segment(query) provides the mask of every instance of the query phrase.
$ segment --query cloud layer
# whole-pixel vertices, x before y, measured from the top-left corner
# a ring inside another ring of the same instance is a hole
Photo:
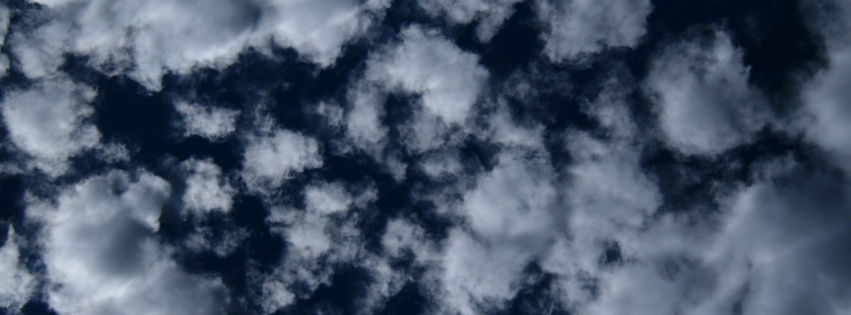
[[[843,314],[851,312],[851,273],[847,269],[851,221],[851,106],[850,6],[843,1],[771,2],[701,1],[683,4],[668,1],[428,0],[320,0],[180,1],[29,0],[0,3],[0,242],[0,313],[123,314]]]

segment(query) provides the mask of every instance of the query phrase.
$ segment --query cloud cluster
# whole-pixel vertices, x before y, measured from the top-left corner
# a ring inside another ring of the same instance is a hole
[[[16,312],[29,302],[41,300],[59,314],[388,313],[552,313],[556,310],[579,314],[843,314],[851,312],[851,274],[846,267],[851,246],[851,147],[850,45],[851,6],[842,1],[820,0],[802,6],[811,32],[823,39],[825,66],[802,78],[786,109],[772,103],[773,92],[750,76],[767,73],[756,43],[750,42],[737,19],[668,30],[672,10],[651,11],[663,2],[611,0],[530,1],[424,0],[412,3],[383,0],[114,1],[98,0],[35,0],[10,10],[0,3],[0,48],[0,75],[8,85],[0,87],[4,159],[0,176],[0,198],[25,210],[0,210],[0,223],[12,225],[0,254],[0,311]],[[122,93],[140,103],[178,100],[151,117],[176,117],[175,121],[151,123],[173,129],[146,133],[133,153],[98,109],[122,111]],[[499,76],[491,61],[518,57],[490,39],[505,26],[537,31],[543,47],[515,47],[531,59]],[[536,19],[503,23],[530,4]],[[303,59],[276,58],[282,47]]]
[[[474,115],[474,106],[484,91],[489,72],[479,64],[477,55],[462,50],[436,31],[415,25],[403,29],[398,40],[370,57],[363,79],[354,83],[349,96],[351,107],[346,116],[346,131],[355,146],[383,159],[380,152],[386,144],[388,129],[383,123],[387,95],[391,93],[404,96],[416,96],[409,109],[412,114],[408,123],[399,126],[406,148],[415,154],[435,149],[445,144],[460,129],[465,128],[465,122]],[[405,171],[395,171],[397,178],[402,178]]]
[[[612,48],[628,48],[636,46],[646,31],[646,19],[652,10],[651,0],[628,1],[620,0],[605,0],[601,1],[585,0],[555,1],[540,0],[536,2],[539,19],[546,25],[547,31],[542,35],[545,42],[545,53],[552,60],[558,62],[575,62],[587,58],[591,55]]]
[[[158,1],[41,0],[36,2],[44,5],[48,15],[54,17],[27,34],[17,33],[12,37],[13,51],[26,75],[35,78],[55,73],[62,62],[62,53],[73,53],[88,56],[92,65],[108,73],[127,73],[151,90],[159,90],[162,75],[168,71],[186,74],[194,68],[206,66],[215,67],[231,63],[239,53],[250,47],[267,50],[270,42],[295,49],[308,60],[326,66],[333,63],[346,43],[364,33],[382,13],[388,4],[384,0],[360,1],[341,1],[263,0],[238,2]]]
[[[0,247],[0,278],[5,279],[0,286],[0,310],[4,309],[10,313],[15,313],[21,308],[28,299],[34,288],[35,283],[35,279],[26,269],[23,265],[20,259],[20,252],[18,242],[15,237],[14,230],[10,228],[7,233],[5,244]]]
[[[290,305],[298,299],[304,299],[310,296],[320,285],[327,284],[338,267],[352,267],[363,264],[363,258],[361,234],[354,225],[357,221],[357,215],[350,212],[355,208],[361,208],[375,201],[377,192],[369,186],[359,188],[347,186],[338,182],[316,183],[306,187],[303,193],[305,209],[280,207],[273,210],[268,220],[274,231],[281,234],[287,241],[288,256],[272,274],[263,276],[258,286],[261,296],[260,302],[264,312],[270,313]]]
[[[28,210],[28,216],[43,223],[44,261],[47,267],[47,277],[51,285],[46,293],[51,307],[60,313],[67,314],[206,314],[220,313],[224,306],[224,289],[219,281],[188,274],[169,258],[169,249],[160,244],[154,235],[158,231],[160,211],[170,194],[170,185],[159,177],[143,172],[135,176],[118,170],[104,175],[90,178],[63,191],[55,202],[33,203]]]
[[[95,111],[89,104],[95,96],[95,91],[88,87],[77,83],[68,78],[61,77],[55,79],[36,82],[29,89],[9,91],[5,96],[2,105],[3,118],[11,139],[15,146],[32,156],[36,167],[54,176],[64,173],[67,168],[66,162],[69,158],[98,145],[100,138],[100,133],[90,120]]]
[[[490,40],[497,32],[502,24],[513,12],[513,7],[520,0],[500,0],[494,1],[472,0],[453,1],[449,0],[422,0],[417,2],[427,13],[433,17],[441,17],[451,23],[464,25],[476,21],[477,23],[476,33],[480,41],[486,42]]]
[[[236,192],[234,188],[223,178],[221,169],[210,159],[196,159],[192,158],[181,163],[182,168],[188,173],[186,177],[186,190],[182,198],[185,209],[194,212],[222,211],[226,212],[231,210],[233,196]]]
[[[811,14],[811,26],[822,34],[827,44],[828,67],[819,72],[813,80],[803,84],[803,97],[805,104],[801,123],[811,141],[818,144],[836,156],[838,160],[847,170],[851,170],[851,163],[842,163],[851,157],[851,149],[846,145],[851,139],[851,130],[847,123],[851,118],[851,109],[848,105],[851,100],[851,93],[848,88],[848,84],[851,80],[851,46],[847,43],[851,37],[847,31],[849,26],[848,19],[851,15],[851,6],[842,1],[821,1],[812,5],[822,4],[821,10],[814,10]]]
[[[184,137],[195,136],[199,136],[214,141],[220,140],[234,132],[237,119],[239,115],[239,111],[230,109],[182,102],[175,105],[175,108],[182,118],[181,122],[179,125],[183,130]]]
[[[746,143],[769,121],[771,114],[760,92],[749,85],[749,68],[742,62],[742,51],[734,46],[730,38],[725,32],[717,30],[712,38],[686,40],[667,47],[652,61],[651,70],[645,81],[646,92],[656,106],[660,129],[667,144],[686,154],[716,155],[736,146]]]
[[[250,139],[245,149],[243,167],[241,174],[242,179],[250,189],[258,191],[268,191],[276,188],[289,178],[304,170],[321,167],[323,163],[318,142],[314,139],[288,130],[277,130],[271,134]]]

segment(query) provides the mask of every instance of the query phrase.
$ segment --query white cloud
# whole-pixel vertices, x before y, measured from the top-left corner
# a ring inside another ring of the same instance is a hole
[[[344,1],[264,0],[236,2],[223,0],[210,1],[164,1],[40,0],[48,9],[53,20],[37,30],[14,38],[15,54],[21,61],[27,75],[34,78],[53,73],[61,62],[63,52],[79,53],[91,57],[94,65],[108,72],[129,72],[131,76],[151,90],[159,90],[161,76],[168,70],[186,73],[199,66],[219,66],[231,63],[238,53],[249,47],[266,50],[272,40],[281,45],[294,48],[309,60],[326,67],[333,63],[346,43],[364,33],[381,16],[388,3],[383,0],[362,2],[350,0]]]
[[[8,230],[5,244],[0,249],[0,279],[4,279],[0,285],[0,310],[5,309],[14,315],[24,304],[28,299],[33,290],[35,283],[35,279],[24,267],[20,259],[20,253],[18,245],[13,229]]]
[[[229,185],[222,175],[221,169],[209,158],[200,160],[192,158],[181,163],[182,168],[187,172],[186,181],[186,190],[182,198],[184,206],[187,210],[195,212],[221,211],[228,212],[231,208],[233,196],[236,192],[234,188]]]
[[[206,138],[213,141],[219,140],[231,134],[235,129],[236,121],[239,115],[239,111],[230,109],[181,102],[175,105],[177,111],[182,117],[182,127],[184,136],[187,137],[195,135]]]
[[[478,179],[474,189],[464,194],[462,212],[470,229],[469,233],[459,228],[451,232],[443,253],[440,270],[441,298],[447,303],[448,311],[474,314],[482,311],[478,305],[498,306],[508,301],[520,289],[517,285],[522,279],[523,269],[539,254],[545,252],[558,233],[555,204],[557,193],[548,168],[542,159],[529,157],[520,152],[511,152],[500,155],[500,163],[489,173]]]
[[[99,143],[100,135],[96,127],[88,121],[95,110],[88,104],[95,96],[95,91],[87,87],[73,82],[66,78],[38,81],[28,90],[11,91],[6,95],[2,105],[3,118],[12,140],[16,146],[35,158],[36,166],[52,175],[59,175],[65,171],[67,159],[86,149],[93,148]]]
[[[297,299],[302,299],[311,295],[320,285],[329,283],[335,271],[340,265],[359,266],[365,263],[360,232],[356,225],[358,220],[357,215],[349,211],[354,207],[365,207],[377,199],[377,190],[373,187],[347,187],[341,182],[321,182],[308,185],[303,193],[305,209],[295,209],[283,207],[275,207],[267,220],[271,225],[273,232],[280,233],[287,241],[287,256],[271,274],[258,276],[258,285],[261,297],[260,302],[265,312],[271,313],[292,303]]]
[[[612,48],[626,47],[630,48],[636,46],[646,31],[646,19],[652,10],[651,0],[583,0],[553,1],[539,0],[537,4],[537,11],[539,18],[547,26],[547,30],[544,34],[543,38],[546,43],[545,52],[550,59],[557,62],[569,61],[573,62],[582,60],[593,54]]]
[[[300,134],[285,130],[278,130],[269,135],[251,138],[245,150],[243,167],[241,176],[250,189],[263,191],[276,188],[293,175],[308,169],[321,167],[323,162],[318,142],[314,139]]]
[[[379,84],[388,91],[421,94],[423,107],[430,113],[439,117],[448,123],[463,123],[470,113],[472,106],[476,101],[484,86],[488,73],[484,68],[478,65],[478,56],[463,51],[451,42],[435,32],[413,26],[402,30],[400,43],[388,49],[388,51],[370,60],[367,72],[367,78]]]
[[[308,1],[302,0],[274,0],[268,5],[275,10],[275,14],[266,21],[273,31],[275,40],[284,46],[292,47],[305,54],[312,60],[323,66],[327,66],[333,63],[341,51],[342,46],[351,39],[363,34],[391,3],[387,0],[371,0],[365,1],[345,0],[341,1],[331,0]]]
[[[468,24],[474,21],[479,21],[476,29],[478,38],[484,42],[489,41],[497,32],[503,23],[513,12],[513,6],[521,0],[499,0],[495,1],[473,0],[421,0],[417,2],[429,15],[435,18],[443,18],[454,24]]]
[[[384,147],[387,136],[387,128],[380,122],[384,114],[383,105],[385,98],[376,88],[367,84],[358,84],[349,91],[348,98],[352,108],[347,113],[345,122],[347,135],[351,145],[358,149],[372,153],[374,155],[378,155]]]
[[[760,93],[748,84],[749,68],[743,64],[741,50],[734,46],[728,34],[717,30],[713,38],[707,41],[691,40],[677,43],[668,48],[652,61],[650,72],[644,84],[646,92],[655,103],[661,131],[667,144],[687,154],[716,155],[736,146],[749,142],[755,133],[770,120],[771,113]]]
[[[64,314],[210,314],[223,313],[224,291],[219,281],[188,274],[169,258],[169,250],[161,245],[153,235],[157,230],[161,208],[170,194],[170,185],[163,180],[147,173],[142,173],[135,179],[123,172],[115,171],[106,175],[93,177],[63,191],[55,203],[35,203],[28,208],[28,216],[44,223],[43,238],[44,250],[43,254],[50,286],[47,292],[48,302],[53,309]]]
[[[35,79],[53,75],[55,75],[57,69],[63,62],[63,51],[69,40],[67,31],[70,27],[67,24],[60,21],[51,21],[31,30],[14,32],[10,38],[8,44],[13,55],[18,62],[21,70],[27,77]]]

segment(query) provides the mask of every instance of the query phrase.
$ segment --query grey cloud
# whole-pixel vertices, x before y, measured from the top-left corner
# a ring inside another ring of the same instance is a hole
[[[835,155],[837,163],[847,170],[851,170],[851,164],[846,162],[851,156],[851,150],[847,144],[851,142],[851,130],[848,123],[851,119],[851,109],[848,105],[851,101],[851,91],[848,87],[848,82],[851,82],[851,44],[847,44],[851,38],[847,31],[851,14],[851,6],[842,1],[820,1],[810,5],[820,4],[831,4],[824,7],[833,8],[831,11],[817,10],[811,13],[811,24],[824,38],[827,44],[828,67],[819,72],[811,81],[802,83],[804,106],[801,112],[802,118],[797,123],[801,125],[810,140]]]
[[[20,259],[19,240],[14,233],[14,229],[10,228],[6,236],[6,242],[0,249],[0,279],[4,279],[0,287],[0,309],[5,309],[11,313],[17,313],[20,309],[29,298],[34,289],[36,280],[26,269],[23,265]]]
[[[175,105],[176,110],[182,117],[182,122],[180,126],[183,130],[183,135],[187,137],[195,135],[203,137],[213,141],[220,140],[234,132],[237,119],[239,115],[239,111],[230,109],[183,102],[180,102]]]
[[[319,182],[306,186],[303,195],[306,209],[298,209],[282,206],[275,207],[267,220],[272,227],[273,232],[278,233],[287,240],[288,255],[271,274],[257,275],[258,290],[261,297],[260,302],[264,312],[270,313],[289,305],[312,294],[320,285],[329,283],[332,276],[340,264],[352,264],[359,265],[371,263],[364,251],[360,232],[355,225],[359,217],[350,210],[370,205],[377,197],[377,191],[370,186],[360,189],[338,182]]]
[[[187,172],[186,181],[186,190],[182,198],[185,209],[194,212],[202,213],[212,211],[222,211],[226,212],[230,211],[233,201],[233,196],[236,192],[235,190],[222,175],[221,169],[210,159],[196,159],[192,158],[181,163],[182,168]]]
[[[88,87],[74,82],[67,78],[60,77],[53,79],[36,82],[30,89],[12,91],[5,95],[2,105],[2,114],[13,143],[19,148],[34,158],[35,166],[56,177],[65,172],[67,159],[87,149],[93,148],[99,144],[100,134],[96,127],[89,122],[90,116],[95,112],[89,103],[95,96],[95,91]]]
[[[158,177],[143,172],[135,179],[123,172],[115,171],[108,174],[91,178],[64,190],[54,204],[47,202],[32,202],[28,210],[28,217],[43,223],[44,260],[47,267],[47,278],[51,284],[46,294],[51,307],[63,314],[212,314],[223,312],[224,290],[219,281],[188,274],[169,258],[169,249],[160,244],[154,236],[159,227],[158,218],[162,207],[170,193],[170,185]]]
[[[268,134],[250,138],[245,150],[241,176],[249,189],[262,192],[268,192],[276,188],[293,175],[307,169],[322,167],[323,163],[318,142],[313,138],[290,131],[281,129]]]
[[[427,13],[433,17],[441,17],[454,24],[468,24],[474,21],[478,21],[476,33],[480,41],[487,42],[496,34],[502,24],[513,12],[513,7],[520,0],[500,0],[494,1],[472,0],[421,0],[417,2]]]
[[[158,91],[162,74],[169,70],[184,74],[199,66],[216,67],[232,63],[238,53],[249,47],[267,50],[270,39],[285,47],[293,47],[309,60],[324,66],[332,64],[348,41],[363,34],[382,14],[387,5],[386,1],[375,0],[362,3],[357,1],[294,1],[280,0],[236,2],[226,1],[207,2],[193,1],[158,1],[44,0],[40,1],[56,19],[25,35],[21,34],[12,39],[14,49],[25,73],[32,79],[54,73],[61,62],[62,53],[68,52],[86,55],[92,58],[92,64],[107,72],[126,72],[149,89]]]
[[[741,50],[735,47],[727,34],[718,30],[710,40],[694,39],[676,43],[665,49],[652,61],[650,72],[644,83],[646,93],[655,104],[663,139],[672,147],[686,154],[716,155],[736,146],[749,142],[757,131],[770,121],[771,113],[759,91],[748,84],[749,68],[743,64]]]
[[[607,49],[623,47],[633,47],[637,45],[642,37],[646,32],[646,19],[652,10],[652,3],[648,0],[605,0],[601,1],[585,0],[555,1],[540,0],[536,2],[539,19],[547,26],[547,30],[543,37],[546,43],[545,52],[550,59],[557,62],[576,62]]]

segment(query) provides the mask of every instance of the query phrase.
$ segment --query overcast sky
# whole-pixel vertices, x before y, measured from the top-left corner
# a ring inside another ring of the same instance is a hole
[[[851,2],[844,0],[243,0],[0,0],[0,314],[118,315],[247,314],[771,314],[851,314]]]

